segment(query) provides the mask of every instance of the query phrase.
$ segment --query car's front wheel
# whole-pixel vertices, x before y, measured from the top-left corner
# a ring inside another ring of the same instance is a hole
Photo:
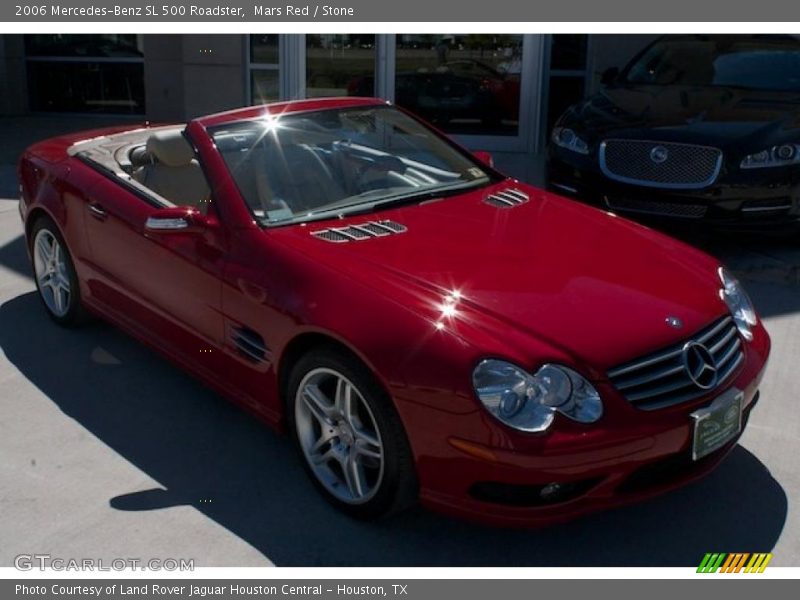
[[[68,326],[75,325],[82,321],[84,316],[81,304],[78,280],[72,260],[64,240],[55,224],[50,218],[42,217],[36,221],[31,232],[31,251],[36,284],[39,295],[48,313],[58,324]]]
[[[306,467],[317,486],[331,503],[351,515],[360,518],[377,518],[406,507],[416,500],[416,480],[412,456],[404,430],[391,400],[366,367],[354,358],[332,348],[310,352],[299,361],[290,375],[288,420]]]

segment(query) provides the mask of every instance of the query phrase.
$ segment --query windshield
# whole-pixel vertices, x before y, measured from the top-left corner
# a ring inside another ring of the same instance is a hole
[[[800,41],[790,38],[762,36],[745,38],[733,36],[709,36],[700,38],[664,38],[650,47],[627,68],[622,79],[630,83],[662,85],[725,86],[767,91],[800,91]]]
[[[265,225],[279,225],[369,210],[389,204],[459,191],[487,184],[490,176],[481,166],[414,119],[399,110],[386,106],[372,106],[299,113],[229,124],[209,130],[217,147],[256,219]]]

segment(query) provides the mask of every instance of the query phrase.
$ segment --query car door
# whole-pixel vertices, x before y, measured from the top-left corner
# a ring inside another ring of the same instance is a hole
[[[219,233],[221,227],[211,208],[206,219],[210,225],[206,231],[152,231],[146,227],[148,218],[158,214],[160,209],[145,197],[110,178],[103,178],[89,192],[86,207],[86,233],[90,247],[90,273],[88,277],[89,302],[98,304],[115,319],[197,370],[213,364],[213,354],[220,346],[223,326],[220,311],[221,274],[224,268],[224,254]]]

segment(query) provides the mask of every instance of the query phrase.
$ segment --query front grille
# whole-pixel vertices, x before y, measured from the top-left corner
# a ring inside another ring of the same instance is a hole
[[[712,184],[716,179],[721,168],[723,155],[720,149],[705,146],[667,142],[617,139],[612,139],[602,142],[599,152],[599,161],[601,170],[606,177],[621,182],[643,186],[670,189],[699,189]]]
[[[523,204],[529,200],[528,194],[517,189],[509,188],[490,194],[485,198],[485,202],[494,206],[502,208],[509,208]]]
[[[734,373],[744,360],[742,344],[735,324],[730,316],[725,316],[693,337],[671,347],[612,369],[608,373],[611,383],[635,407],[645,410],[652,410],[693,400],[707,394],[725,383]],[[712,356],[717,379],[712,386],[703,388],[694,382],[687,369],[685,348],[692,342],[701,344]]]
[[[408,230],[404,225],[390,220],[384,220],[380,221],[373,221],[336,228],[330,228],[311,232],[311,235],[324,240],[335,243],[340,243],[363,240],[375,237],[382,237],[404,232]]]
[[[707,211],[707,206],[701,205],[662,201],[645,200],[605,196],[604,201],[608,208],[616,211],[631,212],[663,216],[698,219],[704,217]]]

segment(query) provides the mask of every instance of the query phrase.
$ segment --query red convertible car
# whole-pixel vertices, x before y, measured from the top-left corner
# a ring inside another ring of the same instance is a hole
[[[647,497],[697,478],[715,467],[735,444],[756,401],[771,342],[740,284],[714,259],[675,240],[608,213],[555,196],[505,176],[404,111],[377,99],[348,98],[292,102],[237,110],[193,120],[187,125],[101,130],[47,140],[28,149],[19,163],[22,215],[39,293],[47,312],[59,324],[72,327],[90,313],[110,321],[293,437],[312,480],[331,503],[359,518],[379,517],[417,502],[461,516],[507,524],[544,524]]]

